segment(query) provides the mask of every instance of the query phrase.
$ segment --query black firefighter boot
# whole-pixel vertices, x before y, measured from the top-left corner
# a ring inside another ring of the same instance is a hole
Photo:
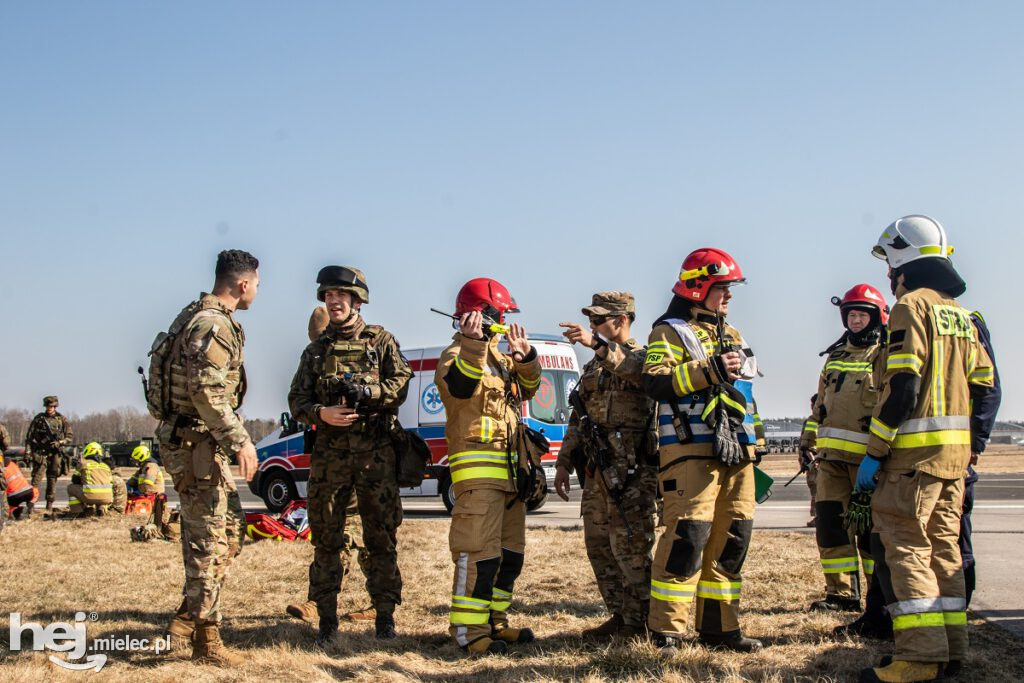
[[[740,630],[730,632],[721,634],[699,633],[698,642],[706,647],[713,649],[723,649],[738,652],[756,652],[763,649],[763,644],[760,640],[743,636]]]
[[[393,612],[381,606],[377,608],[375,620],[375,635],[377,639],[392,639],[397,637],[393,615]]]

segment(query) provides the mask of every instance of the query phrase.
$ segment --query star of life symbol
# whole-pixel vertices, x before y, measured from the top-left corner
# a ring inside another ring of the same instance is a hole
[[[440,413],[444,408],[439,391],[435,383],[431,383],[422,391],[421,404],[427,413],[433,415]]]
[[[100,618],[97,613],[76,612],[74,623],[54,622],[47,626],[33,622],[22,622],[21,613],[9,613],[9,648],[12,652],[21,650],[23,636],[27,633],[31,634],[31,649],[37,651],[68,652],[67,661],[50,654],[48,658],[52,663],[65,669],[83,671],[91,669],[98,673],[105,665],[109,656],[101,653],[92,653],[98,650],[115,651],[151,651],[158,654],[170,650],[169,636],[152,640],[131,638],[127,636],[99,638],[93,640],[90,647],[85,625],[86,619],[95,623]]]

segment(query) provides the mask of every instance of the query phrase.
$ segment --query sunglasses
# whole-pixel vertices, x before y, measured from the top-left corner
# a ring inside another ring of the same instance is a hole
[[[598,315],[594,316],[590,316],[589,319],[592,325],[597,326],[604,324],[608,320],[613,318],[617,316],[603,315]]]

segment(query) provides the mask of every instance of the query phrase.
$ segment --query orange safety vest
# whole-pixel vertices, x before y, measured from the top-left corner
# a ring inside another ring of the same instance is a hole
[[[31,488],[31,485],[24,476],[16,462],[10,460],[4,468],[4,473],[7,483],[7,492],[8,498]]]

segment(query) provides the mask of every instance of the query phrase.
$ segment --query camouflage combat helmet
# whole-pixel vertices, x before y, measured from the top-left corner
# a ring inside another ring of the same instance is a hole
[[[325,301],[325,292],[332,289],[349,292],[360,299],[364,305],[369,303],[369,295],[365,277],[362,271],[352,267],[344,266],[328,266],[321,269],[317,277],[318,288],[317,297],[321,302]]]

